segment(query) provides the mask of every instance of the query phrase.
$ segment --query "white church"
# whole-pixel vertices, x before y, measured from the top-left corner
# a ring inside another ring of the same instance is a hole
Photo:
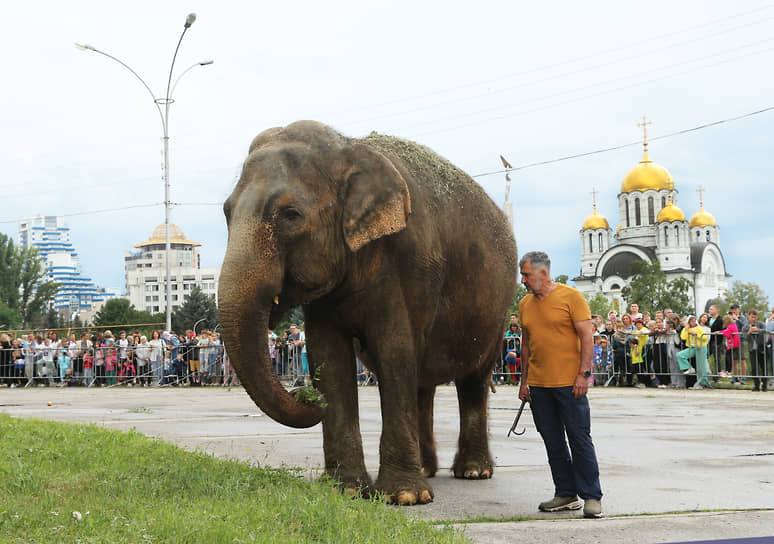
[[[618,195],[619,223],[615,236],[607,219],[596,211],[596,193],[594,193],[593,212],[585,220],[580,231],[581,247],[581,272],[573,281],[576,287],[585,295],[603,294],[621,309],[626,307],[620,291],[631,281],[630,266],[634,260],[658,261],[668,280],[680,277],[690,280],[693,285],[689,295],[697,315],[705,310],[712,301],[719,299],[728,288],[728,275],[720,246],[718,226],[714,217],[703,208],[702,191],[699,187],[699,210],[688,220],[677,204],[678,193],[671,175],[666,169],[650,160],[645,137],[643,159],[625,175]]]

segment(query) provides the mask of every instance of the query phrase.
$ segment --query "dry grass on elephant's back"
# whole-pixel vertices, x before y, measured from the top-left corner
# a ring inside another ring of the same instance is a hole
[[[439,200],[453,198],[459,202],[468,201],[474,193],[485,194],[482,188],[476,183],[463,171],[430,149],[417,143],[391,136],[383,135],[372,131],[363,141],[385,155],[391,158],[398,157],[416,180],[428,180],[432,182],[432,187]]]
[[[442,203],[451,201],[461,209],[480,199],[489,202],[496,211],[494,214],[486,214],[486,205],[480,210],[483,214],[475,218],[490,235],[489,242],[497,245],[499,251],[505,254],[513,254],[513,263],[508,263],[515,267],[516,251],[513,238],[507,234],[510,230],[504,215],[479,184],[462,170],[427,147],[417,143],[392,136],[372,132],[362,141],[388,157],[400,159],[415,180],[429,180],[436,200],[428,203],[431,207],[440,208]]]

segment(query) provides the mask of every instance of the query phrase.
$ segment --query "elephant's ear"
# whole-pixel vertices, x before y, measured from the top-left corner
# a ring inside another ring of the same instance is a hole
[[[346,189],[343,213],[343,230],[346,243],[354,253],[366,244],[381,237],[395,233],[404,229],[411,210],[410,196],[405,180],[395,167],[386,157],[362,144],[355,144],[347,150],[349,167],[344,174]]]

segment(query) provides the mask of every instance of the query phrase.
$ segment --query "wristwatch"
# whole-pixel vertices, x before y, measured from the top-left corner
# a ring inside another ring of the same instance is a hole
[[[583,377],[587,379],[591,377],[591,371],[589,370],[581,371],[579,370],[578,374],[583,376]]]

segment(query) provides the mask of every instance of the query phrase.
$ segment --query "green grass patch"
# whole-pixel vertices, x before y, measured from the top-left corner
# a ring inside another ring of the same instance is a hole
[[[435,526],[376,500],[353,499],[337,493],[329,480],[308,481],[296,471],[255,467],[243,462],[217,459],[205,453],[190,452],[134,432],[111,431],[92,425],[77,425],[14,418],[0,414],[0,541],[7,543],[51,542],[112,543],[291,543],[336,542],[359,543],[429,542],[448,543],[466,542],[464,538],[449,526]],[[80,512],[81,519],[76,521],[73,512]]]

